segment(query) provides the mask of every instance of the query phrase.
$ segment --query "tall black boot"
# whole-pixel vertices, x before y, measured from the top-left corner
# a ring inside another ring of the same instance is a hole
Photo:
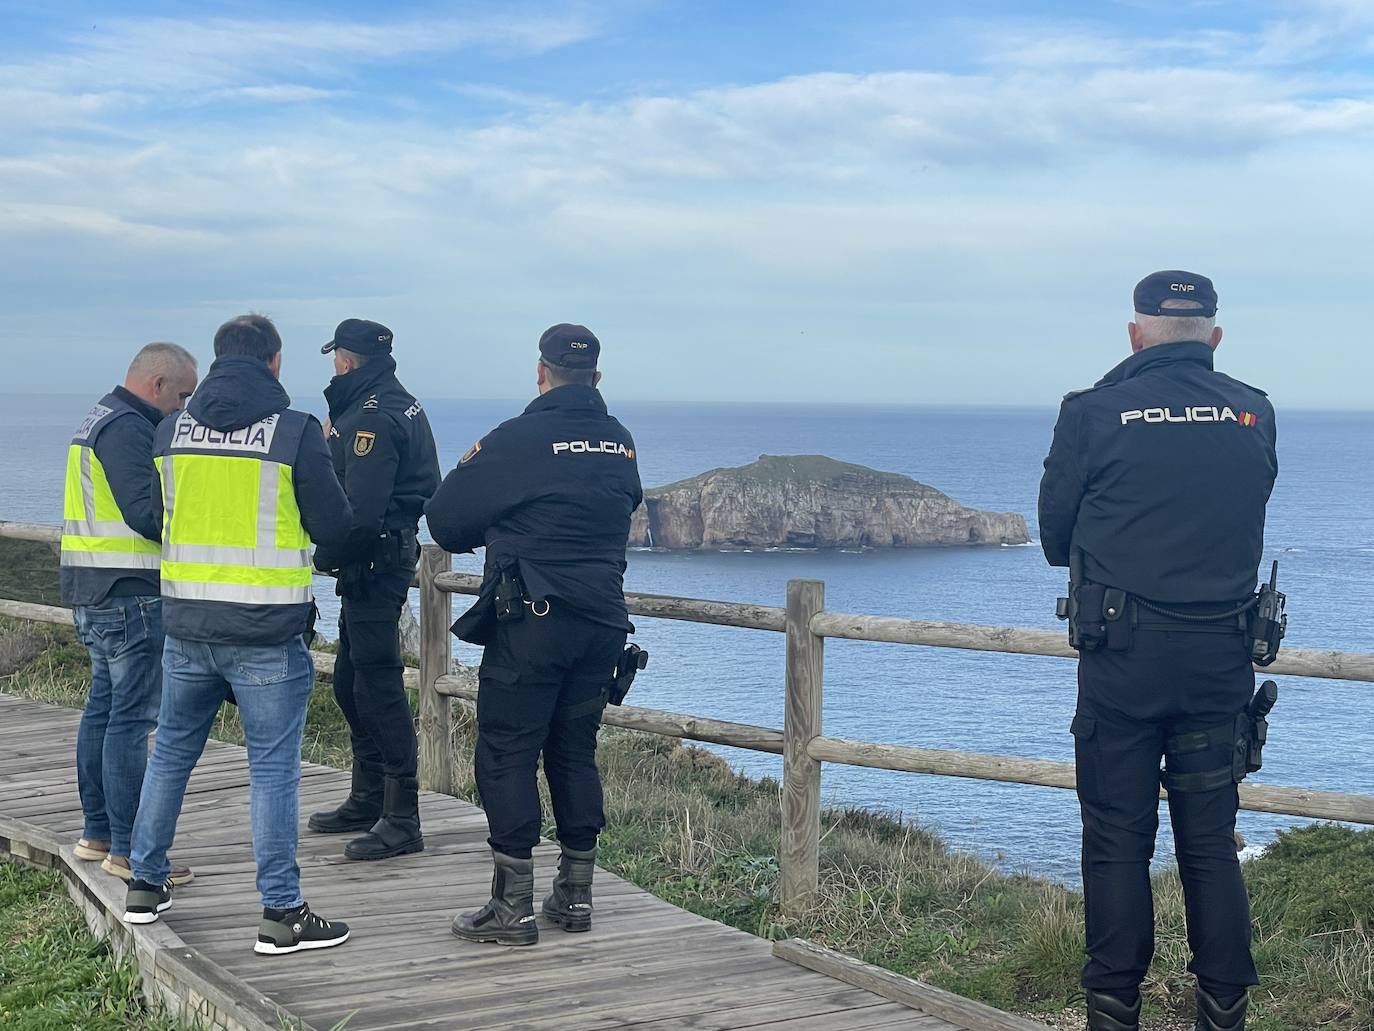
[[[350,793],[344,802],[335,809],[313,813],[308,820],[308,826],[311,831],[327,834],[366,831],[381,817],[383,806],[383,771],[380,765],[355,758],[353,762]]]
[[[532,859],[518,859],[493,850],[494,870],[490,901],[480,910],[456,916],[451,925],[452,933],[458,937],[475,942],[492,942],[512,946],[536,945],[539,934],[533,907],[534,876]]]
[[[344,849],[345,858],[355,860],[379,860],[422,851],[424,847],[418,812],[418,781],[413,777],[388,777],[384,777],[384,791],[382,815],[366,834],[349,842]]]
[[[1197,1012],[1195,1031],[1244,1031],[1248,1004],[1248,992],[1244,992],[1230,1007],[1222,1007],[1210,993],[1199,987],[1196,994]]]
[[[558,871],[553,881],[551,893],[543,900],[541,911],[546,918],[570,932],[582,932],[590,930],[592,919],[592,886],[595,868],[596,850],[579,851],[560,844],[561,852]]]
[[[1087,1031],[1138,1031],[1141,1006],[1141,1001],[1138,993],[1133,1004],[1129,1005],[1116,996],[1106,992],[1086,989],[1088,1015],[1087,1022]]]

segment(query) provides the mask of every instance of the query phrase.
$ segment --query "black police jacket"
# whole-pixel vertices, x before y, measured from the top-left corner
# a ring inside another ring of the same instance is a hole
[[[1083,549],[1085,579],[1161,603],[1238,602],[1253,592],[1262,555],[1265,510],[1277,473],[1274,411],[1264,392],[1213,370],[1213,351],[1204,341],[1157,345],[1130,356],[1090,389],[1068,395],[1062,403],[1040,489],[1039,519],[1042,547],[1051,565],[1067,566],[1072,545]]]
[[[530,600],[556,599],[591,621],[631,631],[623,595],[623,578],[631,515],[643,498],[632,436],[609,414],[599,391],[587,386],[565,384],[533,400],[522,415],[501,424],[475,444],[447,476],[426,508],[427,525],[436,542],[451,552],[465,552],[486,545],[484,594],[489,595],[502,567],[517,564]],[[485,596],[472,611],[477,617],[490,600]]]
[[[385,530],[415,532],[425,504],[439,484],[440,472],[434,438],[422,405],[397,381],[395,360],[389,355],[380,355],[348,374],[334,377],[324,392],[330,417],[329,447],[336,472],[354,509],[353,527],[345,543],[337,548],[319,548],[314,556],[317,570],[334,571],[351,564],[372,562],[376,538]]]

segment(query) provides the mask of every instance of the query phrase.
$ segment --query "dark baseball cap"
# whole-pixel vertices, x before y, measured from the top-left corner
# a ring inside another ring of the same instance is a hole
[[[546,364],[565,368],[591,369],[596,367],[600,350],[600,343],[596,336],[584,326],[572,324],[558,324],[547,329],[540,338],[539,347],[541,358]]]
[[[372,321],[357,319],[346,319],[337,326],[333,339],[321,347],[321,354],[327,354],[335,349],[339,348],[361,355],[373,356],[392,353],[393,334],[387,327]]]
[[[1134,310],[1140,314],[1171,317],[1214,317],[1218,306],[1218,298],[1211,280],[1204,276],[1179,270],[1154,272],[1137,283],[1134,292]],[[1163,306],[1166,301],[1193,302],[1180,305]]]

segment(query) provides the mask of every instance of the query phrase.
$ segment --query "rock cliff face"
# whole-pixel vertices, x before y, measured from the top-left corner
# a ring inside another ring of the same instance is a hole
[[[1029,540],[1025,519],[1019,514],[985,512],[965,507],[943,493],[906,476],[881,472],[819,456],[763,456],[748,466],[712,470],[690,479],[645,491],[645,503],[634,513],[629,546],[680,550],[773,547],[837,548],[1023,544]]]

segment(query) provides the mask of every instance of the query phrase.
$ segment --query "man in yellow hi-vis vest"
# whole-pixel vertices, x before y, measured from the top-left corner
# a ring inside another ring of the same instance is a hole
[[[68,450],[60,574],[62,600],[72,607],[76,632],[91,656],[91,687],[78,732],[76,751],[78,786],[85,826],[73,853],[84,861],[100,861],[107,872],[129,879],[130,838],[145,770],[148,734],[153,730],[161,696],[163,639],[159,571],[162,510],[152,457],[153,435],[162,418],[180,409],[195,388],[198,368],[194,357],[175,343],[151,343],[140,350],[131,363],[124,384],[113,388],[91,410],[74,435]],[[191,880],[190,871],[180,867],[171,874],[177,884]]]
[[[165,508],[161,556],[165,682],[155,747],[149,762],[133,837],[132,876],[124,920],[151,924],[171,903],[168,854],[189,776],[202,752],[216,714],[232,689],[244,729],[251,774],[251,818],[258,887],[264,911],[254,951],[274,955],[339,945],[348,938],[348,926],[312,914],[301,894],[296,856],[302,731],[315,675],[307,644],[315,621],[310,544],[338,545],[352,528],[352,508],[335,474],[321,426],[314,417],[289,408],[290,399],[280,385],[281,340],[270,319],[251,314],[231,320],[219,328],[214,341],[215,361],[185,412],[161,425],[152,444]]]

